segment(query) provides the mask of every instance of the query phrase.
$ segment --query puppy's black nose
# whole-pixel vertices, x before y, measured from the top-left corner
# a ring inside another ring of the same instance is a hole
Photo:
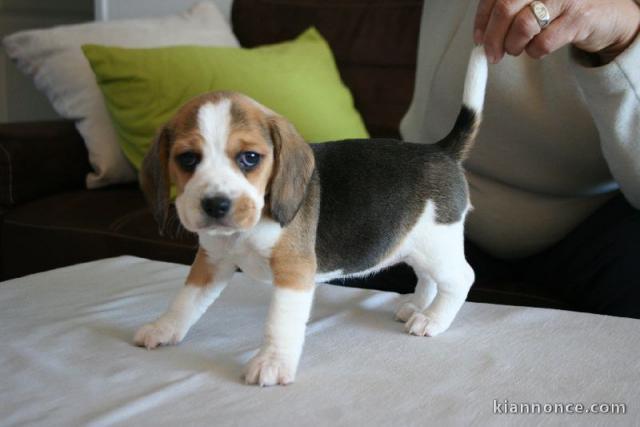
[[[218,219],[222,218],[229,212],[231,205],[231,200],[224,196],[213,196],[215,197],[206,198],[202,199],[201,204],[203,211],[209,216],[213,218]]]

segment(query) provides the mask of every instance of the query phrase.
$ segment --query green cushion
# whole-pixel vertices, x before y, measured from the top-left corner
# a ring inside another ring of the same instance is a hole
[[[317,31],[311,28],[292,41],[248,49],[240,48],[187,46],[141,49],[129,49],[85,44],[82,48],[95,74],[113,121],[124,153],[134,166],[138,168],[156,132],[176,111],[184,102],[195,96],[209,91],[226,90],[242,92],[289,119],[308,142],[316,142],[352,138],[366,138],[368,134],[347,87],[342,83],[329,46]]]

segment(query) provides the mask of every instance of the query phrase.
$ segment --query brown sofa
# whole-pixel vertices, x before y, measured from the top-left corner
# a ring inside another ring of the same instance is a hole
[[[116,186],[98,190],[85,190],[84,178],[89,169],[86,150],[72,122],[57,122],[9,124],[0,125],[0,279],[6,279],[76,263],[126,254],[187,264],[192,261],[197,243],[193,236],[179,229],[172,237],[161,237],[136,184]],[[311,25],[315,25],[331,45],[343,80],[353,93],[356,105],[373,137],[397,137],[399,121],[409,105],[413,88],[422,0],[380,0],[364,2],[357,0],[235,0],[232,15],[233,29],[242,45],[248,47],[291,39]],[[564,304],[552,296],[516,283],[476,283],[471,293],[471,300],[528,305],[560,307]],[[395,289],[401,292],[411,291],[408,283],[398,283]]]

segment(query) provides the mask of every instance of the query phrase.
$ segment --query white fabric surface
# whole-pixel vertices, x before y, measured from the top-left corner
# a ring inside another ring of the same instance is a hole
[[[81,49],[83,44],[95,44],[126,47],[156,47],[174,45],[208,45],[237,47],[239,45],[228,24],[213,2],[205,1],[194,5],[189,11],[176,15],[159,18],[138,19],[88,23],[35,30],[23,31],[7,36],[3,41],[8,55],[25,74],[33,78],[37,88],[45,93],[56,112],[64,118],[75,120],[77,129],[85,141],[93,171],[87,175],[87,187],[92,188],[136,180],[136,173],[123,154],[118,143],[117,136],[93,72]]]
[[[137,425],[350,425],[484,425],[488,424],[551,425],[593,424],[610,425],[638,425],[640,397],[640,321],[552,310],[466,303],[450,330],[433,339],[404,335],[402,323],[392,321],[392,311],[399,298],[397,294],[341,288],[323,284],[319,287],[297,380],[293,385],[265,389],[244,385],[240,379],[243,366],[260,344],[270,291],[268,286],[252,283],[239,274],[179,346],[147,351],[131,345],[134,329],[159,315],[182,284],[189,267],[129,257],[121,257],[74,266],[0,283],[0,425]],[[493,399],[521,402],[625,402],[629,407],[626,415],[493,415]]]

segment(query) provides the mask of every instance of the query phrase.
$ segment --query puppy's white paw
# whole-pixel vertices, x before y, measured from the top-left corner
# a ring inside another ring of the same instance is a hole
[[[395,313],[395,319],[402,322],[407,322],[411,317],[415,313],[421,311],[418,307],[410,301],[408,301],[401,304]]]
[[[153,349],[160,345],[171,345],[179,343],[183,339],[186,334],[186,330],[178,325],[177,322],[170,320],[161,318],[156,321],[143,326],[134,334],[134,343],[138,346],[145,347],[148,349]]]
[[[271,351],[261,351],[256,356],[249,361],[245,370],[245,382],[248,384],[254,384],[262,386],[285,385],[292,383],[294,381],[297,366],[297,362],[294,358],[283,356]]]
[[[405,324],[405,329],[409,334],[419,336],[428,336],[433,337],[445,331],[449,325],[441,322],[433,316],[419,312],[415,312]]]

